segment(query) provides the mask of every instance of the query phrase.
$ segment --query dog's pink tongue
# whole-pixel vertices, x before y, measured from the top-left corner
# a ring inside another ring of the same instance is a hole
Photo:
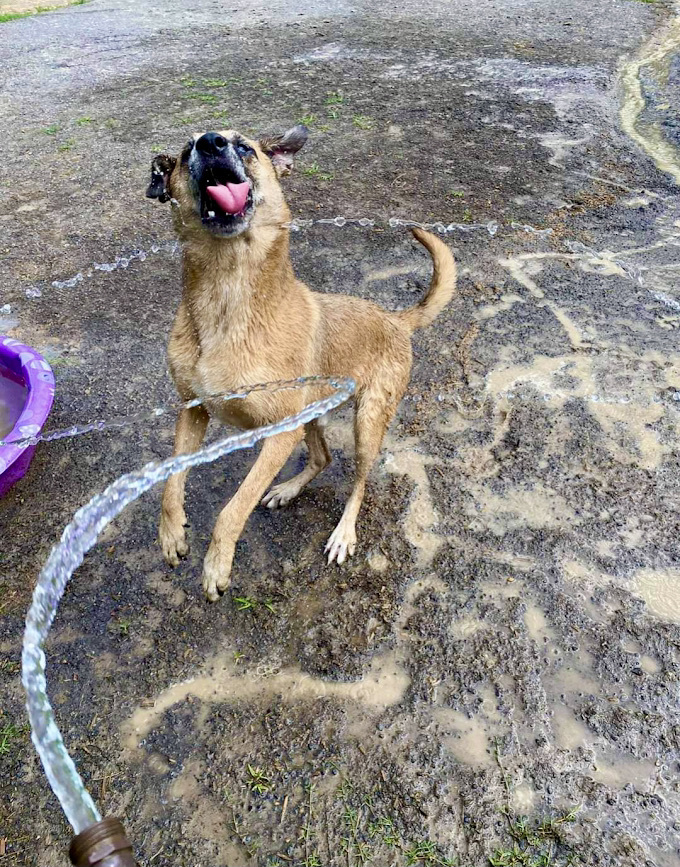
[[[230,214],[235,214],[239,213],[244,209],[250,188],[250,184],[247,180],[246,182],[236,184],[232,183],[207,187],[207,191],[212,198],[223,211]]]

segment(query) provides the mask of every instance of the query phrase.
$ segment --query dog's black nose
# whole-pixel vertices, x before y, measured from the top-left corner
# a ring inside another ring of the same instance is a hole
[[[209,155],[217,155],[221,154],[228,144],[228,140],[218,133],[212,132],[207,132],[198,139],[195,144],[195,148],[202,153]]]

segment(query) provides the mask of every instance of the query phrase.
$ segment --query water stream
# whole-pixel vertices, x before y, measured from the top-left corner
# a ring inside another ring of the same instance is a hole
[[[125,507],[154,485],[181,471],[215,460],[236,450],[250,447],[262,439],[295,429],[339,406],[353,394],[355,385],[351,378],[311,377],[293,382],[272,384],[275,389],[323,385],[334,390],[331,395],[311,403],[297,414],[270,425],[228,436],[193,453],[149,463],[140,469],[121,476],[77,512],[51,553],[38,579],[26,621],[22,655],[22,682],[27,694],[27,708],[32,731],[32,741],[40,757],[48,780],[76,835],[101,819],[100,815],[64,745],[47,693],[45,642],[68,581],[104,529]],[[263,390],[269,386],[263,384],[224,396],[225,400],[242,398],[254,390]]]

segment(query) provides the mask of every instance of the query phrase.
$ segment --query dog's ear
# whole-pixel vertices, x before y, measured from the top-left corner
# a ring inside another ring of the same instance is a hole
[[[165,202],[169,201],[171,197],[168,191],[167,186],[169,178],[177,162],[176,158],[163,154],[154,157],[151,166],[151,180],[146,192],[146,197],[151,198],[156,198],[161,202]]]
[[[295,154],[301,149],[308,139],[308,130],[304,125],[298,124],[280,136],[261,139],[260,144],[261,148],[270,158],[278,177],[290,174]]]

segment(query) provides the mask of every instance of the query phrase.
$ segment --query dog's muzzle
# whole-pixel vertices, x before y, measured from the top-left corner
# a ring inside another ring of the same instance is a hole
[[[189,161],[189,168],[203,224],[213,232],[224,235],[237,234],[246,227],[253,210],[253,197],[252,182],[247,176],[243,162],[232,143],[218,133],[208,132],[196,140]]]

